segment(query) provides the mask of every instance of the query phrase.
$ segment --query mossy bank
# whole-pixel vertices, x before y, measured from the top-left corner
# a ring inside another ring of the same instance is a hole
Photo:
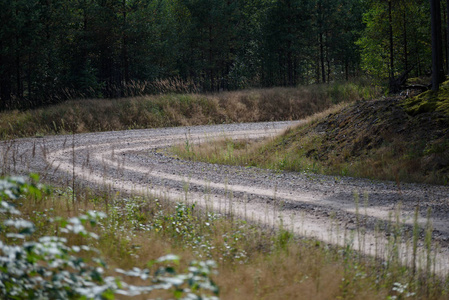
[[[435,92],[431,90],[425,92],[417,96],[409,98],[403,101],[403,106],[406,111],[413,116],[424,113],[432,113],[437,112],[446,116],[449,117],[449,81],[445,81],[447,82],[442,83],[438,92]]]

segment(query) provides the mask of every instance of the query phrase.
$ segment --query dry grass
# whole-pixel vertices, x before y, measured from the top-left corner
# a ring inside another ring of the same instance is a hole
[[[333,175],[338,175],[407,182],[416,182],[447,185],[449,181],[448,130],[448,119],[439,115],[428,115],[408,116],[395,98],[385,100],[361,102],[355,105],[342,104],[310,117],[296,128],[289,129],[277,137],[262,141],[235,141],[228,139],[215,140],[203,145],[193,145],[190,150],[182,146],[174,147],[175,154],[188,159],[235,165],[249,165],[280,170],[303,171]]]
[[[395,296],[399,294],[393,290],[394,283],[413,284],[409,291],[414,291],[419,299],[444,299],[446,291],[439,280],[432,276],[424,280],[413,275],[411,270],[399,266],[392,261],[385,265],[366,257],[359,256],[349,245],[345,249],[333,248],[316,241],[300,240],[284,229],[274,232],[242,220],[237,220],[229,215],[223,216],[185,206],[174,207],[173,203],[161,197],[126,197],[108,192],[93,192],[75,187],[76,193],[72,193],[70,188],[55,190],[52,195],[41,198],[20,199],[18,205],[25,216],[36,224],[40,236],[59,234],[57,225],[48,221],[51,216],[73,217],[91,210],[106,211],[109,217],[93,230],[101,237],[98,241],[90,240],[77,236],[69,239],[70,245],[89,244],[100,250],[102,256],[109,265],[111,275],[115,268],[130,269],[134,267],[145,268],[148,262],[169,253],[174,253],[183,257],[178,269],[185,270],[192,259],[212,259],[219,263],[218,274],[214,278],[221,290],[220,298],[227,299],[384,299],[388,296]],[[251,154],[256,148],[243,142],[233,141],[234,148],[227,148],[225,152],[230,160],[241,156],[238,152]],[[317,123],[317,118],[309,118],[306,126],[312,126]],[[283,135],[284,139],[295,133],[295,129],[290,129]],[[166,298],[171,294],[163,293],[150,296]],[[133,278],[131,283],[138,284]]]
[[[406,268],[401,268],[393,263],[382,264],[367,257],[360,257],[349,245],[343,249],[330,247],[319,242],[297,239],[285,229],[273,232],[242,220],[237,220],[230,216],[222,216],[184,206],[181,218],[172,202],[160,197],[126,197],[116,194],[93,192],[83,189],[76,190],[75,198],[69,188],[62,188],[43,198],[21,198],[18,204],[24,215],[35,223],[40,236],[59,234],[56,225],[47,219],[54,216],[72,217],[89,210],[107,211],[108,217],[93,229],[100,237],[96,242],[77,236],[69,239],[70,246],[87,243],[98,248],[109,266],[110,275],[114,268],[146,267],[148,262],[165,254],[174,253],[183,257],[177,269],[184,270],[192,259],[213,259],[218,262],[218,274],[213,277],[221,289],[220,298],[225,299],[385,299],[389,296],[406,297],[393,289],[395,283],[410,284],[407,291],[416,293],[413,297],[417,299],[446,299],[449,287],[432,276],[417,278]],[[206,152],[215,151],[218,157],[227,156],[230,161],[239,159],[244,152],[249,157],[258,147],[243,142],[227,141],[218,146],[212,145]],[[190,110],[192,97],[206,97],[186,95],[181,102],[179,96],[161,96],[165,100],[174,97],[172,115],[180,123],[201,117],[201,112]],[[241,119],[244,115],[259,118],[263,115],[256,108],[260,103],[249,97],[243,102],[229,100],[233,105],[228,115]],[[142,112],[135,106],[138,101],[117,101],[127,111],[137,115]],[[278,156],[282,160],[273,160],[269,164],[276,165],[294,163],[284,159],[279,151],[283,144],[277,144]],[[71,120],[81,120],[83,107],[73,102],[72,112],[79,114]],[[207,114],[212,115],[213,107],[219,107],[224,100],[217,97]],[[87,128],[85,124],[95,124],[92,117],[91,123],[79,123],[76,128],[62,127],[63,130]],[[314,126],[320,120],[312,116],[303,128]],[[292,128],[282,136],[284,142],[296,133]],[[264,143],[262,149],[268,158],[271,141]],[[106,113],[114,107],[109,101],[101,105]],[[274,89],[268,93],[287,95],[286,91]],[[206,109],[211,101],[198,102],[199,107]],[[150,296],[168,298],[169,294],[163,293]],[[318,138],[311,133],[307,138],[312,142]],[[127,114],[115,110],[115,114],[128,118]],[[294,107],[284,102],[283,111]],[[25,116],[26,114],[16,112],[8,116]],[[107,123],[101,123],[103,119],[97,119],[100,125],[113,124],[112,120]],[[245,114],[241,105],[252,108]],[[274,110],[273,106],[267,104],[266,110]],[[256,163],[248,158],[245,163]],[[163,111],[170,111],[168,106]],[[23,133],[32,132],[24,129]]]
[[[302,248],[291,244],[287,250],[268,256],[258,256],[249,265],[237,267],[233,270],[225,269],[221,271],[221,275],[218,279],[219,285],[223,287],[223,299],[336,299],[340,298],[369,299],[384,299],[387,291],[375,291],[366,280],[353,281],[348,294],[342,287],[345,280],[344,267],[339,263],[331,260],[319,251],[314,252],[312,248]],[[236,282],[240,283],[237,287]]]
[[[92,229],[101,237],[97,241],[78,237],[69,239],[69,245],[89,244],[97,248],[109,266],[109,275],[116,268],[130,269],[134,267],[145,268],[148,262],[169,253],[174,253],[182,257],[178,270],[185,270],[191,260],[214,259],[218,264],[218,274],[212,277],[220,288],[220,299],[385,299],[389,296],[401,296],[393,289],[394,283],[408,284],[406,291],[415,293],[415,299],[445,299],[446,288],[439,279],[422,272],[423,278],[413,275],[412,270],[400,266],[393,260],[385,264],[360,255],[349,245],[342,249],[334,248],[316,241],[298,239],[286,230],[273,231],[234,218],[230,215],[219,215],[193,208],[192,204],[174,207],[173,203],[161,197],[127,197],[107,192],[99,193],[84,189],[78,190],[74,198],[70,189],[57,190],[42,199],[21,199],[19,205],[25,216],[36,224],[39,235],[52,235],[58,232],[55,224],[48,222],[48,218],[57,216],[72,217],[93,209],[108,212],[108,218]],[[150,296],[166,298],[172,294],[159,292]],[[127,279],[133,284],[140,284],[137,279]]]
[[[36,224],[39,235],[54,235],[56,227],[47,221],[48,217],[61,216],[69,217],[78,215],[89,209],[108,211],[108,218],[92,229],[101,237],[98,241],[87,240],[80,237],[69,239],[69,245],[89,243],[99,249],[109,266],[110,273],[116,267],[128,269],[135,267],[145,268],[148,261],[169,253],[176,253],[182,257],[181,264],[177,267],[180,271],[188,267],[187,262],[193,259],[213,259],[218,262],[218,274],[213,278],[220,287],[220,299],[385,299],[388,295],[393,296],[399,294],[392,289],[395,282],[405,284],[413,280],[408,269],[398,269],[392,263],[389,269],[368,258],[360,257],[348,247],[345,251],[329,247],[318,242],[296,239],[287,231],[269,232],[257,226],[228,217],[216,215],[212,218],[207,217],[208,212],[192,210],[187,206],[183,218],[176,218],[177,213],[172,204],[162,199],[133,197],[124,199],[116,195],[97,195],[85,190],[77,192],[75,205],[70,191],[60,190],[42,199],[22,199],[22,210],[26,216]],[[429,277],[428,281],[413,287],[419,299],[444,299],[444,290],[438,282]],[[170,293],[157,293],[150,297],[168,297]],[[136,279],[130,283],[139,284]]]
[[[19,137],[38,136],[73,132],[77,133],[103,131],[194,125],[215,124],[238,122],[251,122],[292,120],[301,119],[326,109],[336,103],[353,101],[365,97],[369,97],[377,92],[377,88],[363,87],[353,84],[335,84],[294,88],[282,88],[260,89],[212,94],[169,94],[154,96],[140,96],[131,98],[115,99],[100,99],[72,100],[56,105],[34,110],[4,112],[0,113],[0,138],[5,139]]]
[[[280,137],[271,138],[259,140],[246,140],[244,139],[234,140],[224,137],[220,137],[211,139],[201,144],[181,144],[174,146],[171,150],[174,154],[186,159],[202,161],[213,163],[232,165],[253,166],[257,166],[266,168],[285,169],[294,171],[303,170],[313,165],[313,161],[304,156],[301,157],[301,164],[290,168],[284,168],[292,165],[294,159],[297,163],[299,159],[292,154],[293,150],[297,145],[290,145],[287,141],[279,142]],[[348,106],[348,103],[340,103],[329,108],[323,111],[305,118],[299,127],[306,128],[312,126],[330,114],[333,114]],[[302,137],[301,142],[307,146],[320,135],[311,134]],[[287,137],[295,132],[298,129],[288,128],[279,136]],[[273,143],[278,143],[278,147],[273,147]],[[279,165],[284,163],[283,167]],[[290,157],[285,156],[290,155]]]

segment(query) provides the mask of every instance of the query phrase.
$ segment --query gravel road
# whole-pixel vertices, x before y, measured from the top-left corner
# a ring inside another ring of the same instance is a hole
[[[249,167],[235,167],[185,161],[165,155],[163,149],[177,143],[195,143],[206,142],[218,137],[241,138],[257,138],[273,136],[298,122],[269,122],[138,130],[83,134],[12,140],[0,142],[0,174],[26,174],[30,172],[40,172],[43,181],[52,183],[71,182],[74,174],[77,183],[94,187],[106,187],[124,192],[161,194],[175,201],[186,199],[208,209],[213,209],[222,213],[231,213],[275,228],[282,224],[299,235],[319,239],[327,243],[338,244],[352,244],[354,248],[370,255],[385,257],[391,256],[391,242],[390,222],[398,216],[402,224],[401,230],[404,235],[411,234],[415,209],[419,208],[419,224],[425,229],[429,208],[432,213],[431,219],[434,229],[432,233],[436,248],[436,272],[446,275],[449,271],[449,187],[414,184],[398,184],[393,182],[368,180],[345,177],[316,175],[309,173],[277,172]],[[395,242],[402,253],[404,263],[410,264],[412,259],[410,245],[400,239]],[[425,256],[425,249],[420,241],[420,250]],[[426,260],[418,258],[417,265]],[[357,224],[361,224],[364,228],[359,230]]]

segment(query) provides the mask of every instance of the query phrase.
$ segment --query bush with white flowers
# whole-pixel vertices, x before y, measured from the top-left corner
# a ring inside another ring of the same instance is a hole
[[[156,290],[169,290],[176,299],[217,299],[218,289],[209,276],[214,272],[215,265],[213,261],[193,261],[186,273],[178,274],[172,266],[179,261],[179,257],[171,254],[149,262],[150,269],[115,270],[116,277],[105,275],[106,264],[98,257],[98,250],[86,245],[75,245],[69,246],[65,237],[61,236],[49,236],[35,237],[35,225],[21,217],[20,211],[16,204],[18,200],[28,194],[40,195],[46,189],[37,183],[39,178],[32,174],[30,178],[14,177],[0,179],[0,298],[5,299],[113,299],[115,295],[126,295],[131,296],[150,293]],[[107,217],[103,212],[90,211],[85,214],[75,218],[66,219],[60,218],[48,220],[57,223],[59,230],[62,234],[72,234],[97,239],[97,235],[87,230],[85,224],[95,225],[98,220]],[[122,280],[121,276],[139,278],[144,284],[138,286],[129,284]],[[89,252],[93,254],[91,259],[86,259],[81,255]]]

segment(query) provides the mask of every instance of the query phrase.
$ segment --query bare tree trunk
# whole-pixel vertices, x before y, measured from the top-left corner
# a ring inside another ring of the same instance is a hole
[[[287,8],[288,6],[289,14],[287,18],[288,25],[287,30],[288,37],[287,46],[287,64],[288,82],[288,86],[293,86],[293,59],[292,40],[292,36],[291,38],[292,33],[292,29],[290,24],[292,24],[292,19],[290,14],[291,10],[291,3],[292,2],[288,1]]]
[[[440,0],[430,0],[431,10],[431,20],[432,42],[432,91],[439,91],[439,85],[443,79],[441,75],[443,70],[442,69],[443,62],[442,64],[441,35],[441,13]]]
[[[289,47],[287,54],[287,64],[288,82],[288,86],[293,86],[293,63],[291,46],[292,42],[290,41],[288,41],[288,49]]]
[[[17,97],[21,100],[22,100],[23,96],[22,73],[21,75],[21,54],[19,48],[19,39],[17,35],[16,38],[16,48],[17,46],[16,53],[16,91]]]
[[[393,38],[392,19],[392,1],[390,0],[388,2],[389,8],[388,6],[389,22],[389,28],[390,54],[390,80],[393,80],[394,78],[394,49]]]
[[[127,28],[127,11],[126,0],[123,0],[122,4],[123,8],[123,22],[122,41],[123,43],[122,56],[124,72],[124,81],[126,85],[128,83],[130,79],[129,74],[129,68],[128,47],[128,37],[126,32]]]
[[[407,34],[407,21],[406,10],[405,12],[406,7],[404,7],[403,18],[403,35],[404,57],[404,61],[405,71],[408,71],[408,53]]]
[[[326,83],[325,63],[324,60],[324,50],[323,37],[323,33],[320,32],[319,36],[320,40],[320,57],[321,67],[322,83]]]
[[[449,74],[449,0],[446,0],[446,55],[447,71],[448,76]]]
[[[328,33],[326,30],[326,40],[325,44],[326,48],[326,56],[327,74],[327,83],[330,83],[330,76],[331,72],[330,61],[329,49],[328,40]]]
[[[297,84],[298,75],[297,70],[298,66],[297,57],[294,58],[293,69],[293,86],[296,86]]]
[[[349,79],[349,69],[348,60],[346,57],[345,62],[345,66],[344,64],[345,72],[345,78],[347,82]]]
[[[323,30],[323,21],[324,23],[322,12],[323,14],[323,7],[321,1],[319,1],[317,6],[318,12],[317,10],[319,37],[320,58],[321,68],[322,82],[326,84],[326,78],[324,56],[324,51]]]
[[[212,31],[212,27],[210,24],[209,29],[209,68],[210,74],[209,72],[210,82],[210,91],[214,91],[215,82],[214,81],[214,74],[213,55],[213,50],[212,48],[213,46]]]
[[[8,108],[10,104],[12,88],[11,87],[11,77],[10,66],[8,62],[8,60],[6,56],[2,55],[3,49],[3,43],[1,39],[0,40],[0,65],[5,67],[3,71],[0,74],[0,110],[6,108]]]

